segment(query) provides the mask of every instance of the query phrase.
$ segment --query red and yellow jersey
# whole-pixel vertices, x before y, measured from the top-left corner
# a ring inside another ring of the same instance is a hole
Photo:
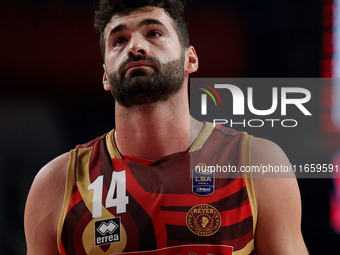
[[[204,127],[189,151],[172,154],[154,162],[120,154],[115,145],[113,131],[87,144],[78,146],[71,151],[66,183],[64,202],[58,228],[58,246],[61,254],[73,255],[94,254],[148,254],[152,255],[171,254],[187,255],[192,254],[226,254],[242,255],[255,254],[254,236],[257,214],[252,179],[242,173],[231,173],[225,170],[229,167],[236,169],[249,164],[250,135],[224,127],[214,128],[211,123],[205,123]]]

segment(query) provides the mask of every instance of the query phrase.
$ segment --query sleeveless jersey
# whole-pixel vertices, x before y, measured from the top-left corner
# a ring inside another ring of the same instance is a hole
[[[214,128],[211,123],[205,123],[204,127],[188,151],[173,154],[148,164],[144,161],[122,156],[117,149],[114,140],[114,130],[85,145],[80,145],[71,151],[63,205],[58,227],[58,247],[61,254],[73,255],[128,254],[147,254],[158,255],[165,254],[230,255],[255,254],[254,237],[257,216],[256,203],[251,177],[237,171],[226,171],[228,167],[238,171],[241,166],[249,165],[249,151],[251,135],[224,127]]]

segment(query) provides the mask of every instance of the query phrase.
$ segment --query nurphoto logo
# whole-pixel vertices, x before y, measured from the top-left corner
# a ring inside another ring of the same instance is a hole
[[[283,127],[295,127],[299,124],[297,116],[301,118],[313,116],[309,108],[308,110],[308,104],[312,97],[310,90],[306,88],[297,86],[306,84],[302,82],[297,82],[295,86],[291,81],[287,84],[279,79],[267,81],[265,86],[261,86],[261,81],[254,80],[246,82],[241,79],[239,83],[237,79],[231,80],[212,80],[202,79],[203,81],[198,80],[190,90],[194,92],[190,99],[196,107],[199,100],[200,110],[199,115],[203,118],[219,115],[211,120],[215,126],[221,124],[227,124],[231,127],[261,127],[265,126],[274,127],[279,125]],[[271,87],[269,82],[273,82]]]

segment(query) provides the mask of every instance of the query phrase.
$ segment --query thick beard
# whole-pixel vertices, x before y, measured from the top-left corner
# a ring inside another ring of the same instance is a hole
[[[110,85],[112,94],[116,101],[123,107],[130,108],[134,106],[150,104],[167,100],[172,95],[179,91],[183,85],[184,77],[184,51],[180,58],[162,65],[157,59],[147,56],[143,56],[133,61],[144,60],[145,60],[151,63],[153,67],[153,71],[136,70],[131,72],[130,77],[121,76],[122,78],[117,77],[116,73],[109,73],[108,78]],[[122,74],[122,71],[127,64],[126,62],[121,65],[119,73]],[[128,64],[134,60],[129,60]]]

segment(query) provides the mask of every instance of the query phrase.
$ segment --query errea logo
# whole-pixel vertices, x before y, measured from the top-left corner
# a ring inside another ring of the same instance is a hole
[[[122,241],[121,240],[121,236],[120,223],[121,219],[122,218],[118,217],[116,218],[108,219],[95,222],[95,245],[98,246],[113,243]]]
[[[103,222],[101,224],[97,229],[97,230],[100,234],[104,235],[108,233],[112,234],[119,226],[114,222],[111,220],[109,223]]]

